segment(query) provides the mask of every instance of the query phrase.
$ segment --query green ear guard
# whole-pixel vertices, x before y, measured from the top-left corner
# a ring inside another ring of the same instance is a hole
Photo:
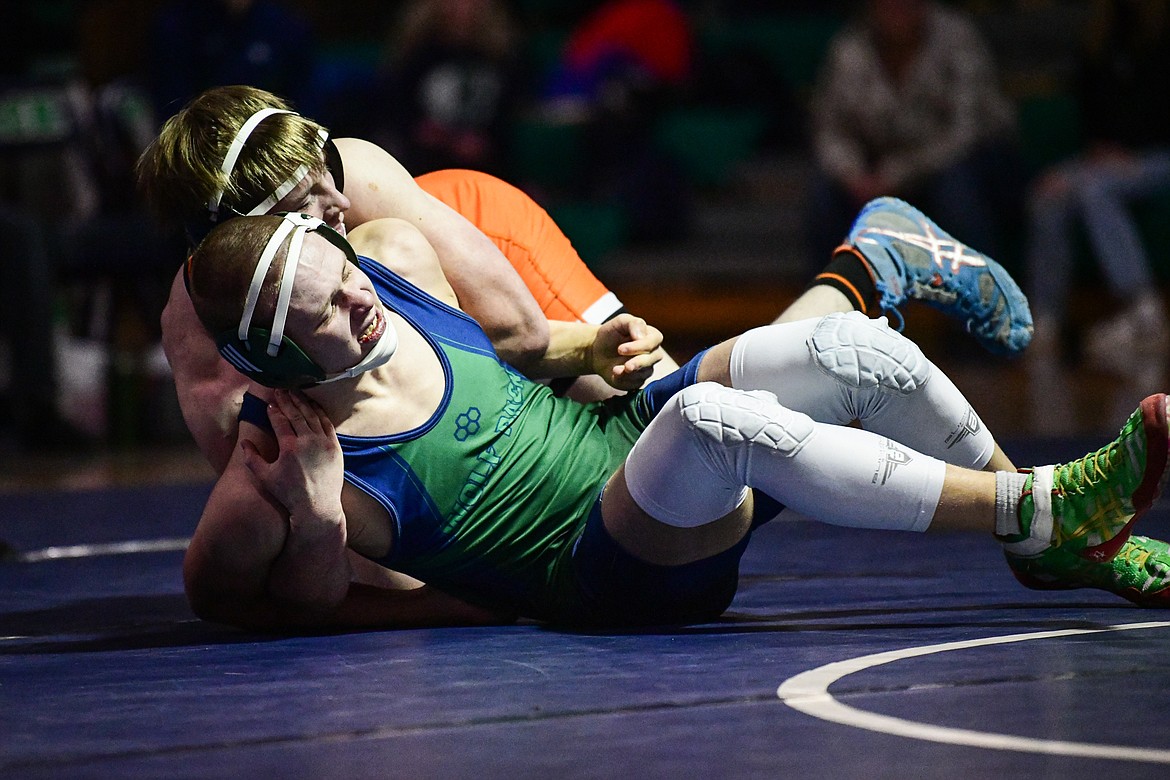
[[[260,256],[251,283],[239,327],[219,334],[215,341],[222,357],[234,367],[254,381],[269,387],[296,389],[313,385],[327,380],[327,373],[297,345],[283,333],[295,276],[305,235],[309,232],[317,232],[346,253],[350,261],[356,263],[356,254],[345,239],[319,219],[304,214],[290,213],[285,215]],[[291,233],[291,239],[279,290],[275,315],[271,329],[252,326],[252,319],[264,280],[279,248]]]
[[[268,346],[271,334],[267,329],[250,328],[247,339],[240,340],[235,330],[222,333],[217,339],[217,346],[222,357],[239,371],[260,384],[273,388],[299,389],[319,383],[327,378],[325,371],[289,338],[283,336],[274,356],[268,355]]]

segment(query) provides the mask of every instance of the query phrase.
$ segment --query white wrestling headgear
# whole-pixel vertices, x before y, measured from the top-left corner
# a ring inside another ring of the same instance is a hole
[[[238,329],[220,334],[216,339],[220,354],[238,370],[259,383],[269,387],[302,388],[353,377],[384,364],[393,356],[398,344],[397,333],[389,319],[385,319],[385,333],[355,366],[330,376],[294,342],[283,334],[295,278],[305,236],[309,232],[317,232],[346,253],[350,262],[357,263],[356,254],[346,239],[316,217],[291,212],[284,216],[263,250],[253,274]],[[291,235],[271,330],[252,326],[252,320],[266,276],[279,249]]]
[[[221,171],[225,176],[225,182],[229,181],[241,153],[250,135],[262,121],[270,116],[278,114],[288,114],[296,116],[296,112],[275,108],[265,108],[254,113],[241,127],[231,142],[221,166]],[[288,179],[281,184],[266,198],[243,216],[252,216],[264,214],[291,191],[309,172],[311,165],[301,164]],[[220,209],[225,189],[221,188],[214,193],[207,204],[211,222],[217,222],[221,219]],[[318,132],[318,150],[324,148],[329,134],[322,128]]]

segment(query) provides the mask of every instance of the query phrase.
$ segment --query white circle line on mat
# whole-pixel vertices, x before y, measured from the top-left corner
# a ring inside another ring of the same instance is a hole
[[[1034,640],[1119,631],[1163,628],[1170,627],[1170,621],[1122,624],[1096,629],[1073,629],[1016,634],[914,647],[868,655],[832,663],[800,673],[784,681],[777,690],[778,697],[792,708],[823,720],[887,734],[947,744],[1045,754],[1170,764],[1170,750],[1130,746],[1050,740],[940,726],[869,712],[841,703],[828,690],[832,684],[848,675],[891,662],[944,652]]]

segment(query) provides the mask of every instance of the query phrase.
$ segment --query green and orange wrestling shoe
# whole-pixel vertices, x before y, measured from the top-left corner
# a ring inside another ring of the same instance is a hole
[[[1078,460],[1061,465],[1037,467],[1028,475],[1019,506],[1019,533],[999,537],[1007,553],[1025,558],[1040,556],[1052,548],[1098,563],[1108,562],[1118,555],[1130,537],[1134,524],[1158,499],[1167,480],[1168,450],[1167,406],[1170,401],[1165,393],[1147,397],[1129,418],[1116,439],[1105,447]]]
[[[1056,548],[1051,548],[1036,556],[1026,557],[1005,553],[1009,566],[1019,582],[1029,588],[1039,590],[1066,590],[1086,588],[1100,589],[1120,596],[1140,606],[1158,608],[1170,608],[1170,545],[1162,541],[1132,534],[1113,560],[1100,563],[1086,560],[1078,555]]]

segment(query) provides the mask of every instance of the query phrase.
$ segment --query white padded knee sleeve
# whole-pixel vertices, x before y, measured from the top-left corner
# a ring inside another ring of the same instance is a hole
[[[820,320],[808,340],[808,347],[816,365],[844,385],[861,390],[876,389],[888,394],[909,395],[921,389],[931,377],[933,367],[914,343],[889,327],[886,318],[870,319],[857,312],[826,316]],[[864,410],[859,410],[857,417],[864,415]]]
[[[857,419],[866,430],[885,435],[918,451],[956,465],[982,469],[994,452],[994,438],[952,381],[936,368],[913,342],[889,328],[885,318],[870,319],[855,311],[783,325],[759,327],[741,336],[732,351],[730,372],[733,386],[742,389],[765,389],[774,393],[781,404],[810,415],[815,421],[845,424]]]
[[[734,443],[760,433],[752,430],[752,424],[738,425],[738,405],[774,401],[774,396],[765,392],[742,393],[711,383],[701,383],[685,388],[671,398],[638,439],[627,458],[625,468],[627,488],[635,502],[648,514],[664,523],[678,527],[696,527],[727,515],[742,503],[748,492],[747,484],[732,465]],[[763,434],[782,440],[785,436],[778,428]],[[732,443],[732,447],[723,447],[724,442]]]
[[[646,513],[667,524],[690,528],[725,516],[743,501],[748,487],[757,488],[812,519],[847,526],[922,531],[930,522],[941,493],[945,464],[873,434],[845,427],[816,423],[811,418],[780,405],[770,393],[737,391],[712,383],[700,383],[680,391],[664,408],[639,439],[626,461],[626,484],[633,499]]]

